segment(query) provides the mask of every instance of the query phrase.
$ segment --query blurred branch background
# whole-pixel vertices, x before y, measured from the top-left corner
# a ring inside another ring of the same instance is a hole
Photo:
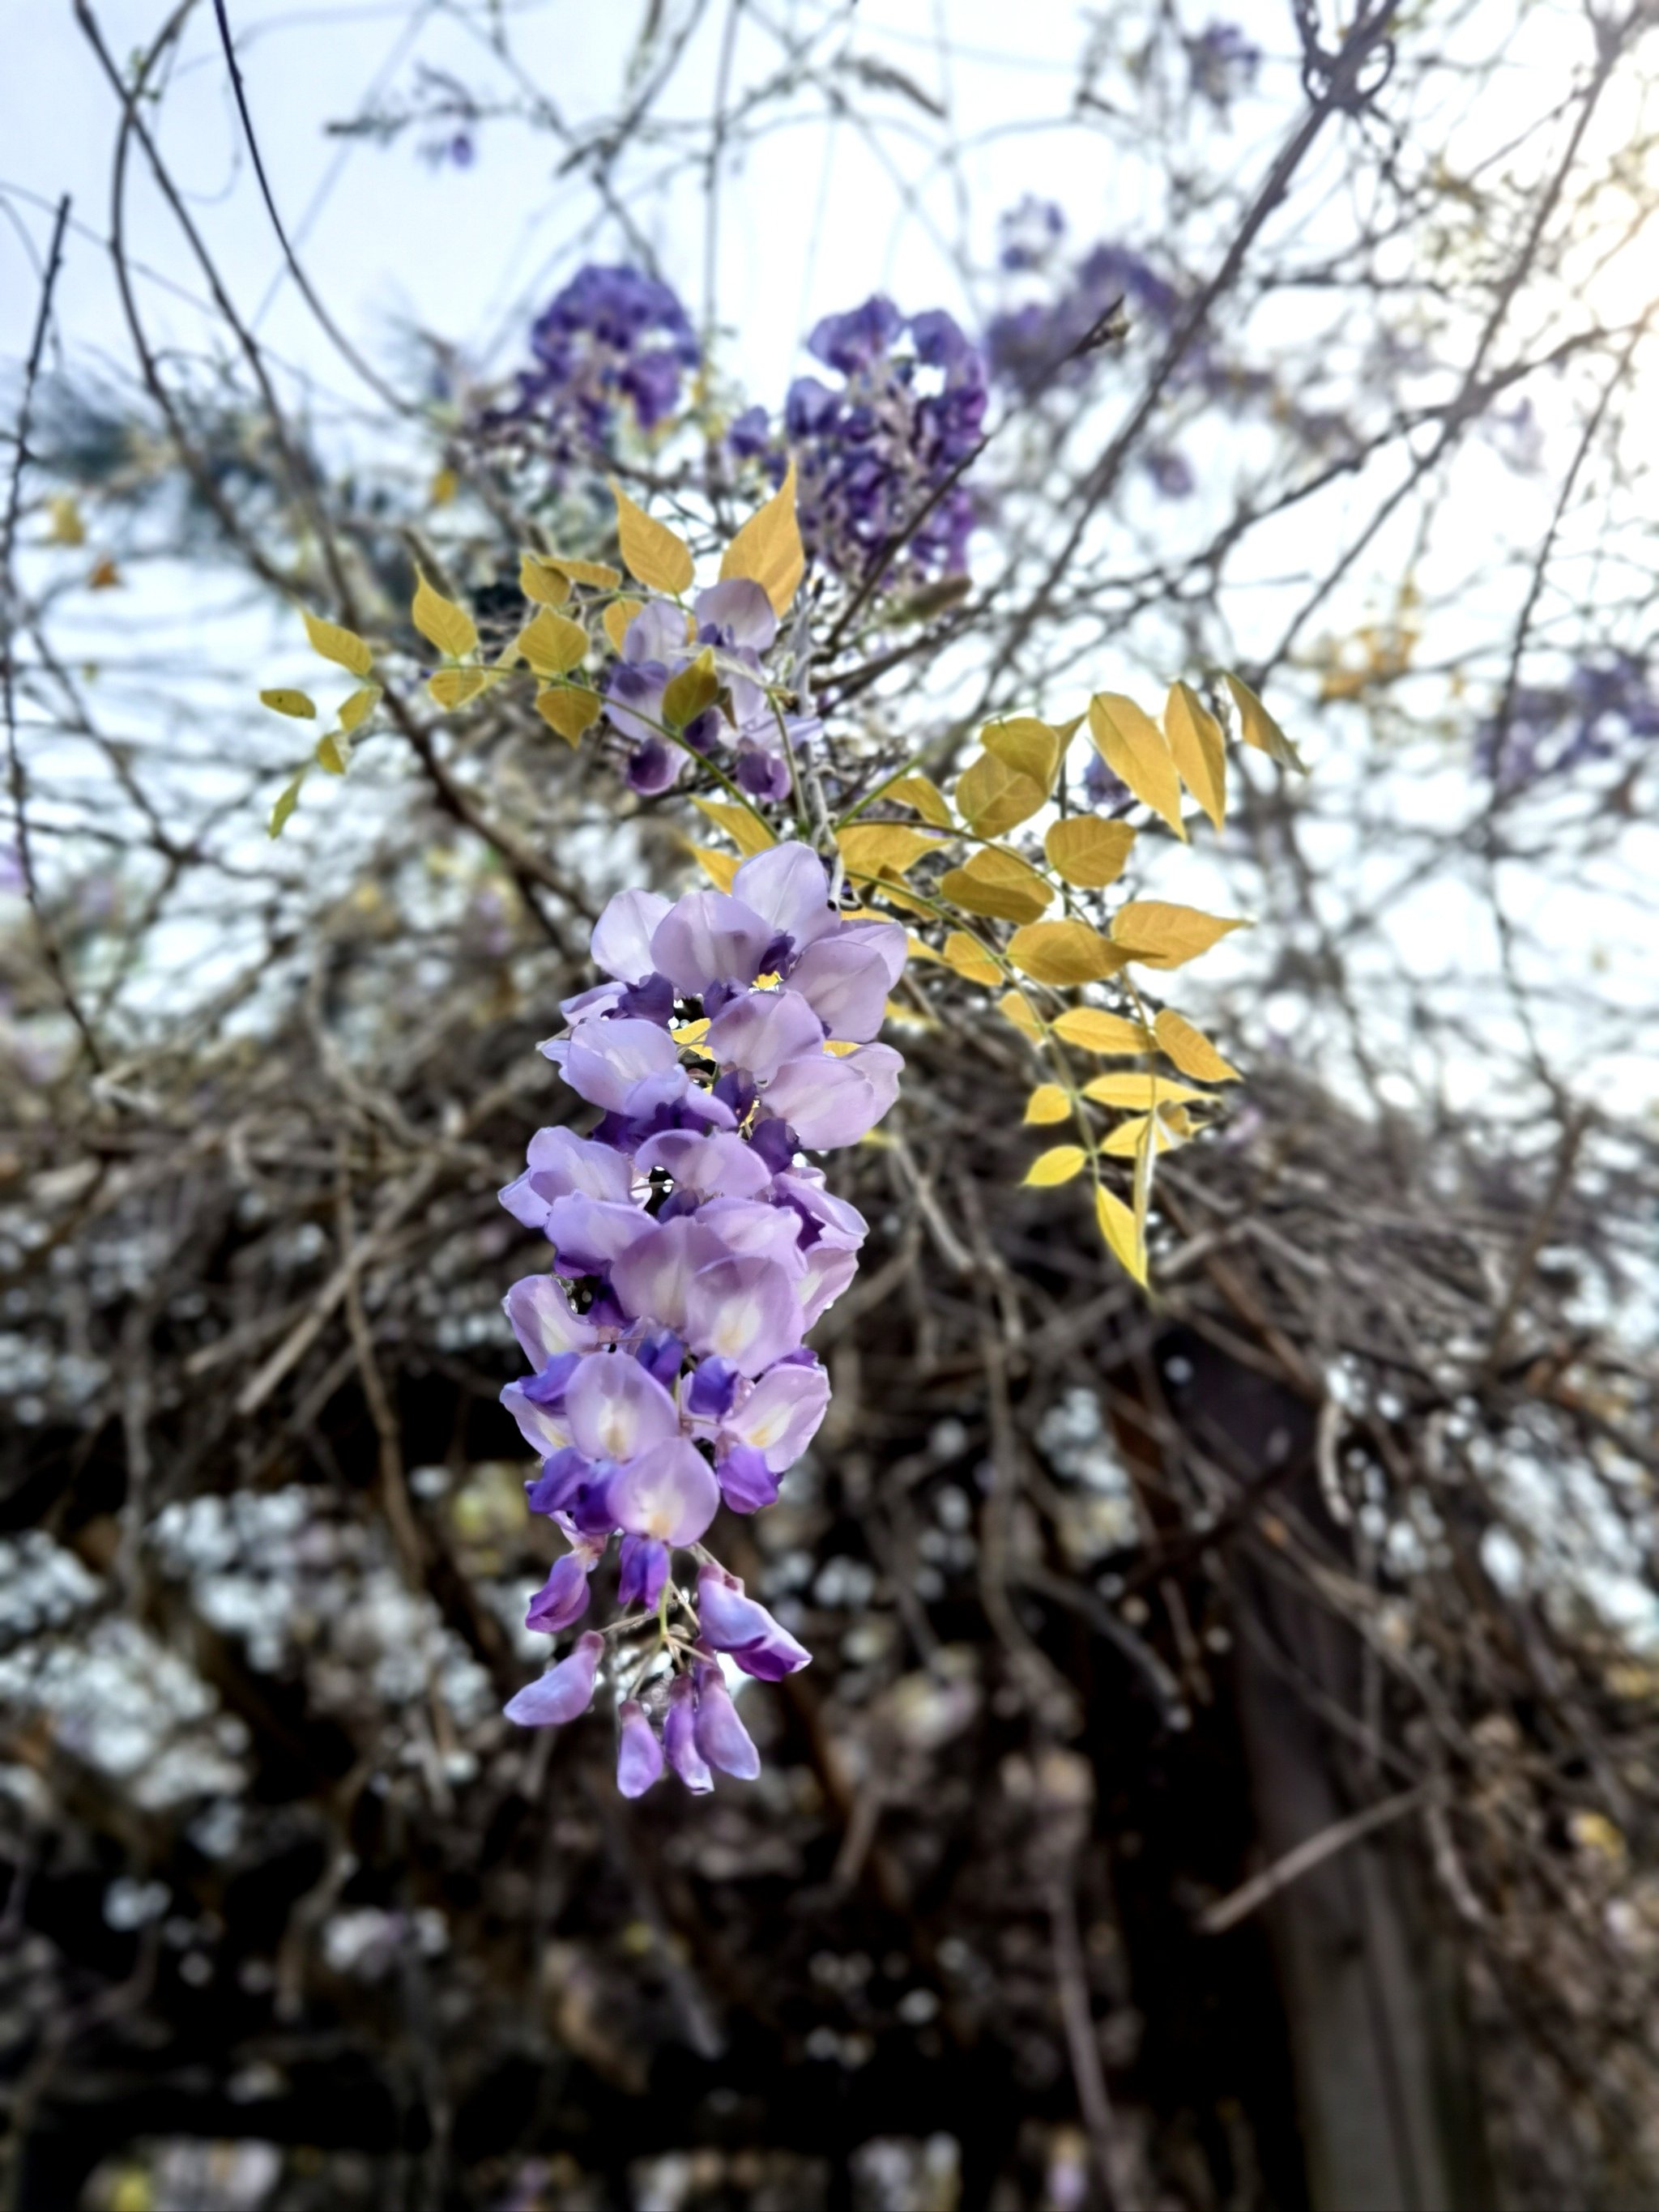
[[[0,830],[0,1815],[6,2183],[15,2206],[538,2208],[1642,2206],[1658,2194],[1654,1060],[1656,165],[1649,14],[1548,4],[1196,12],[674,0],[580,15],[561,0],[226,11],[286,255],[256,179],[213,8],[15,9],[5,215],[4,828]],[[416,562],[511,635],[520,547],[605,554],[611,469],[665,513],[739,520],[793,455],[805,491],[825,775],[950,769],[982,720],[1242,668],[1304,752],[1305,780],[1247,755],[1226,833],[1179,855],[1181,896],[1256,919],[1216,952],[1191,1007],[1248,1079],[1223,1128],[1165,1162],[1149,1303],[1022,1173],[1026,1044],[948,969],[912,969],[902,1101],[845,1183],[872,1228],[862,1278],[816,1333],[836,1385],[830,1422],[733,1563],[818,1655],[807,1674],[744,1698],[766,1776],[711,1800],[616,1801],[602,1741],[512,1733],[497,1715],[542,1648],[517,1623],[548,1562],[498,1389],[515,1364],[498,1302],[531,1246],[494,1197],[562,1095],[533,1048],[586,973],[587,923],[623,883],[690,881],[685,816],[604,728],[570,748],[503,687],[451,721],[428,708],[405,614]],[[265,823],[300,755],[258,686],[313,679],[295,604],[386,636],[405,675],[342,779],[311,774],[279,842]],[[811,334],[878,292],[896,303],[879,363],[939,350],[928,432],[895,459],[904,530],[852,470],[851,380]]]

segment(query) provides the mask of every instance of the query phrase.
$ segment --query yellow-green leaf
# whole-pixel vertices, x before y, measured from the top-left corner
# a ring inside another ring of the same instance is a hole
[[[316,719],[317,709],[311,697],[302,690],[291,688],[276,688],[261,690],[258,695],[261,703],[272,711],[290,718]]]
[[[1042,1042],[1043,1033],[1041,1023],[1024,995],[1017,991],[1008,991],[997,1001],[998,1012],[1035,1045]]]
[[[585,689],[574,687],[542,690],[535,701],[536,711],[552,730],[574,747],[586,731],[599,719],[600,702],[595,694]]]
[[[541,556],[544,567],[558,571],[568,581],[604,590],[614,589],[622,580],[621,572],[610,564],[592,562],[558,554]]]
[[[914,931],[907,931],[907,957],[913,961],[930,962],[938,964],[944,964],[942,954],[929,945]],[[872,913],[867,918],[878,920],[885,918]]]
[[[443,709],[452,710],[465,705],[504,679],[505,672],[497,668],[460,667],[438,671],[429,680],[426,687],[429,696]]]
[[[988,751],[982,753],[959,778],[955,789],[956,805],[965,820],[981,836],[999,837],[1042,808],[1047,794],[1044,787]]]
[[[382,696],[381,686],[368,684],[350,694],[338,710],[341,728],[348,733],[355,732],[373,712]]]
[[[1158,726],[1132,701],[1120,695],[1099,694],[1091,700],[1089,716],[1091,738],[1109,769],[1184,841],[1186,833],[1181,817],[1181,787],[1170,747]]]
[[[662,719],[672,729],[683,730],[714,702],[720,689],[720,680],[715,671],[712,648],[706,647],[690,665],[671,678],[665,689],[662,703]]]
[[[902,875],[927,853],[935,848],[936,841],[902,824],[884,823],[855,823],[837,833],[836,842],[844,858],[849,874],[869,878],[887,874]]]
[[[734,803],[696,795],[692,803],[730,836],[744,856],[750,856],[774,845],[777,842],[767,824],[747,809]]]
[[[940,896],[972,915],[1017,922],[1030,922],[1042,915],[1054,896],[1051,889],[1036,872],[1014,855],[988,846],[976,852],[964,866],[949,871],[939,879]]]
[[[694,580],[695,566],[690,549],[675,532],[647,514],[611,479],[611,487],[617,507],[619,542],[623,562],[629,573],[647,588],[677,595],[687,589]]]
[[[1173,1010],[1166,1008],[1158,1013],[1153,1024],[1158,1044],[1172,1063],[1184,1073],[1200,1080],[1214,1083],[1242,1080],[1238,1071],[1220,1054],[1203,1034]]]
[[[269,820],[269,836],[273,840],[280,837],[296,806],[307,770],[303,766],[285,787],[274,805]]]
[[[1225,811],[1225,744],[1220,726],[1189,686],[1179,680],[1170,687],[1163,719],[1170,749],[1181,780],[1218,830],[1223,826]]]
[[[46,543],[76,548],[84,543],[87,533],[76,500],[70,495],[57,495],[46,502],[50,526]]]
[[[919,772],[914,772],[888,787],[882,795],[913,809],[932,825],[947,830],[955,827],[949,803],[930,779]]]
[[[523,552],[520,557],[520,579],[521,590],[526,597],[544,606],[556,607],[565,603],[570,596],[570,580],[562,568],[530,552]]]
[[[1063,750],[1058,732],[1034,717],[1015,717],[989,724],[980,732],[982,749],[1012,769],[1038,785],[1045,796],[1052,790]]]
[[[471,616],[465,609],[437,592],[417,570],[417,586],[411,606],[411,619],[416,629],[443,653],[459,659],[476,650],[478,641],[477,628]]]
[[[1056,1187],[1073,1180],[1081,1170],[1085,1164],[1087,1156],[1082,1148],[1073,1144],[1050,1147],[1033,1160],[1023,1180],[1024,1187],[1042,1188]]]
[[[373,649],[364,639],[347,628],[314,617],[308,611],[301,610],[310,646],[319,655],[362,678],[368,675],[373,665]]]
[[[342,734],[331,732],[324,735],[319,741],[314,751],[316,763],[327,773],[337,776],[343,776],[346,772],[349,754],[349,740],[343,738]]]
[[[1177,1105],[1208,1096],[1185,1084],[1148,1073],[1127,1072],[1102,1075],[1093,1079],[1083,1086],[1083,1096],[1103,1105],[1146,1112],[1161,1105]]]
[[[743,525],[722,556],[720,578],[747,578],[762,585],[775,613],[781,616],[793,602],[805,571],[805,556],[796,518],[796,471],[793,459],[780,489]]]
[[[1141,1024],[1095,1008],[1071,1008],[1056,1018],[1052,1026],[1063,1041],[1102,1055],[1139,1054],[1152,1048],[1152,1036]]]
[[[736,872],[740,861],[737,855],[724,854],[714,848],[694,846],[691,849],[717,890],[730,895]]]
[[[1103,1184],[1097,1187],[1097,1219],[1108,1249],[1143,1288],[1146,1281],[1145,1244],[1131,1210]]]
[[[1003,980],[1003,970],[981,944],[968,932],[951,931],[946,938],[943,950],[943,960],[966,980],[992,987]]]
[[[1186,906],[1155,901],[1130,902],[1115,915],[1111,927],[1112,938],[1130,959],[1146,966],[1166,969],[1180,966],[1203,953],[1232,930],[1251,926],[1240,919],[1218,917]]]
[[[641,611],[644,602],[623,596],[613,601],[605,609],[602,618],[604,629],[614,650],[619,654],[623,652],[627,630],[636,615]]]
[[[1048,1125],[1064,1121],[1071,1112],[1071,1103],[1065,1091],[1056,1084],[1042,1084],[1035,1088],[1028,1098],[1023,1119],[1026,1125]]]
[[[1082,984],[1118,973],[1128,956],[1083,921],[1070,920],[1030,924],[1016,931],[1006,946],[1008,957],[1021,971],[1039,982],[1061,987]]]
[[[1224,672],[1223,678],[1240,717],[1240,733],[1244,743],[1267,754],[1276,762],[1304,775],[1308,770],[1299,751],[1256,695],[1236,676]]]
[[[1083,814],[1053,823],[1045,836],[1045,854],[1050,864],[1066,882],[1082,888],[1103,888],[1115,882],[1121,873],[1137,833],[1130,824]]]
[[[582,625],[544,606],[519,633],[514,648],[539,676],[548,677],[566,675],[580,665],[590,642]]]

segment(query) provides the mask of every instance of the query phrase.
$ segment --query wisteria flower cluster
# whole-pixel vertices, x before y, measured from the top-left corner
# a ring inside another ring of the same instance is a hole
[[[730,893],[696,890],[676,901],[635,890],[612,898],[592,933],[592,957],[608,981],[563,1004],[569,1030],[541,1048],[599,1120],[586,1137],[562,1126],[540,1130],[501,1200],[518,1220],[549,1237],[554,1266],[514,1285],[506,1311],[535,1373],[502,1395],[542,1465],[528,1501],[556,1524],[570,1545],[530,1606],[527,1626],[556,1635],[587,1612],[592,1577],[617,1540],[618,1620],[579,1637],[568,1655],[510,1701],[507,1717],[530,1727],[570,1721],[592,1704],[602,1658],[617,1688],[619,1789],[638,1796],[670,1765],[691,1790],[709,1790],[714,1769],[752,1777],[759,1759],[727,1690],[721,1655],[748,1676],[773,1681],[807,1663],[809,1654],[702,1545],[720,1507],[744,1515],[769,1504],[825,1416],[830,1382],[805,1335],[853,1279],[866,1224],[801,1155],[856,1143],[893,1103],[902,1059],[875,1039],[907,952],[901,926],[841,915],[817,854],[793,842],[757,853],[736,869]],[[624,1687],[623,1655],[641,1631],[650,1646]],[[696,1562],[695,1597],[676,1561],[688,1552]]]

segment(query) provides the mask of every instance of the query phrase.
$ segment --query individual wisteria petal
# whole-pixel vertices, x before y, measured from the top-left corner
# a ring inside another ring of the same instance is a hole
[[[534,1399],[527,1384],[516,1382],[503,1387],[500,1400],[517,1424],[525,1440],[539,1456],[545,1457],[563,1449],[571,1441],[568,1423]]]
[[[773,1171],[750,1146],[735,1134],[715,1132],[706,1135],[677,1129],[647,1139],[635,1156],[639,1168],[647,1173],[659,1169],[669,1175],[677,1188],[702,1200],[720,1196],[755,1198],[769,1188]]]
[[[574,1194],[554,1201],[549,1207],[544,1229],[562,1272],[571,1277],[598,1273],[618,1261],[650,1233],[651,1221],[635,1207],[603,1201]]]
[[[896,1099],[903,1057],[890,1047],[871,1042],[842,1057],[799,1058],[783,1064],[765,1094],[768,1109],[787,1119],[803,1146],[811,1149],[831,1149],[855,1143],[882,1119]]]
[[[713,1775],[696,1741],[696,1689],[690,1676],[682,1675],[669,1685],[662,1744],[669,1763],[686,1787],[696,1794],[705,1794],[714,1788]]]
[[[782,1628],[763,1605],[744,1595],[741,1581],[712,1565],[705,1565],[699,1572],[697,1607],[702,1640],[714,1650],[729,1653],[740,1669],[758,1679],[775,1680],[810,1663],[811,1654]]]
[[[532,1511],[551,1515],[560,1513],[570,1505],[595,1476],[594,1464],[583,1455],[567,1445],[551,1452],[544,1462],[538,1479],[526,1486],[527,1505]]]
[[[679,1434],[678,1413],[672,1395],[634,1358],[620,1352],[584,1359],[571,1380],[565,1395],[566,1416],[574,1447],[594,1459],[630,1460],[647,1448]]]
[[[775,1365],[742,1394],[722,1423],[722,1434],[761,1452],[769,1470],[777,1474],[787,1470],[804,1451],[824,1419],[830,1398],[829,1377],[816,1360],[811,1364]]]
[[[594,1561],[585,1551],[572,1550],[556,1563],[541,1590],[532,1598],[526,1615],[526,1627],[539,1632],[555,1634],[578,1619],[589,1605],[589,1578]]]
[[[697,1270],[726,1255],[726,1246],[716,1231],[696,1217],[685,1217],[655,1224],[647,1216],[647,1231],[617,1262],[611,1271],[611,1285],[625,1312],[633,1316],[648,1316],[684,1334],[690,1285]]]
[[[623,1539],[619,1552],[617,1595],[621,1606],[641,1605],[649,1611],[656,1608],[667,1577],[671,1559],[665,1544],[653,1537],[629,1534]]]
[[[592,959],[604,973],[624,983],[638,983],[655,970],[650,946],[653,935],[670,909],[670,902],[659,895],[635,888],[617,894],[609,901],[592,933]]]
[[[807,1253],[805,1270],[797,1289],[800,1300],[805,1328],[810,1329],[835,1301],[847,1290],[857,1273],[857,1251],[820,1244]]]
[[[760,970],[760,962],[770,942],[771,932],[763,918],[738,897],[714,891],[694,891],[683,896],[658,926],[651,939],[653,967],[688,995],[701,997],[713,984],[749,985]]]
[[[694,1745],[709,1765],[741,1779],[754,1779],[762,1770],[758,1751],[738,1715],[732,1698],[718,1668],[702,1664],[696,1668]]]
[[[765,652],[777,637],[777,617],[764,588],[748,578],[731,578],[699,592],[694,603],[695,617],[700,629],[715,629],[727,645]]]
[[[677,1548],[690,1544],[702,1537],[720,1505],[720,1492],[712,1469],[693,1443],[683,1437],[676,1436],[653,1444],[612,1474],[606,1486],[605,1504],[613,1522],[629,1534],[650,1537]]]
[[[627,1204],[631,1195],[634,1170],[626,1158],[611,1146],[580,1138],[566,1127],[539,1130],[528,1146],[526,1170],[500,1193],[501,1203],[526,1227],[544,1228],[549,1206],[560,1197],[575,1194]]]
[[[708,1053],[724,1066],[738,1066],[763,1083],[770,1081],[784,1061],[821,1048],[825,1032],[822,1019],[809,1001],[793,988],[775,991],[750,992],[733,1000],[712,1023],[703,1043]]]
[[[563,1284],[553,1274],[539,1274],[523,1278],[510,1288],[502,1304],[520,1348],[539,1370],[559,1353],[592,1349],[599,1341],[596,1329],[572,1310]]]
[[[641,1079],[678,1066],[678,1051],[672,1036],[655,1024],[641,1019],[617,1018],[582,1022],[570,1038],[562,1068],[562,1079],[588,1102],[612,1110],[623,1109],[630,1090]]]
[[[767,921],[775,939],[787,939],[799,951],[840,926],[829,900],[829,882],[822,862],[809,846],[793,840],[754,854],[741,864],[733,877],[733,895]]]
[[[875,1039],[882,1025],[890,984],[887,963],[878,947],[853,942],[841,935],[811,945],[790,973],[790,994],[799,993],[810,1006],[827,1036],[839,1041],[867,1042]]]
[[[787,1274],[775,1261],[746,1255],[722,1260],[696,1272],[687,1296],[687,1339],[694,1351],[725,1358],[749,1375],[757,1375],[799,1342],[803,1327],[801,1310]]]
[[[779,1493],[778,1479],[768,1466],[763,1453],[747,1445],[722,1443],[716,1461],[716,1474],[722,1498],[731,1510],[746,1515],[775,1503]]]
[[[617,1771],[617,1788],[621,1795],[632,1800],[644,1795],[660,1778],[664,1770],[664,1753],[641,1703],[629,1698],[618,1708],[619,1730]]]
[[[520,1724],[532,1727],[566,1723],[587,1710],[594,1694],[597,1665],[604,1649],[604,1638],[592,1631],[580,1637],[568,1656],[515,1694],[504,1709],[505,1717]]]

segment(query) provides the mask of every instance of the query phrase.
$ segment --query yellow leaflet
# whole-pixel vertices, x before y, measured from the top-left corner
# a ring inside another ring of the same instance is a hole
[[[1034,717],[1016,717],[988,725],[980,733],[983,750],[1011,769],[1037,784],[1045,796],[1052,790],[1063,750],[1058,732]]]
[[[1177,1105],[1207,1096],[1180,1082],[1144,1073],[1121,1073],[1096,1077],[1083,1086],[1083,1096],[1101,1104],[1145,1112],[1161,1105]]]
[[[259,691],[260,702],[274,712],[293,718],[315,720],[317,709],[311,697],[303,691],[290,688],[276,688]]]
[[[1016,930],[1006,948],[1007,956],[1021,971],[1040,982],[1063,987],[1098,980],[1120,971],[1128,956],[1079,920],[1035,923]]]
[[[1187,684],[1178,681],[1170,686],[1163,720],[1170,750],[1182,781],[1218,830],[1223,826],[1225,811],[1225,751],[1222,729]]]
[[[1045,801],[1045,787],[988,751],[981,754],[958,779],[955,792],[956,805],[966,822],[981,836],[999,837],[1039,810]]]
[[[1045,854],[1051,865],[1065,881],[1082,888],[1103,888],[1115,882],[1121,874],[1137,834],[1129,824],[1084,814],[1052,823],[1045,836]]]
[[[1179,1070],[1200,1080],[1215,1083],[1241,1080],[1240,1073],[1216,1049],[1203,1034],[1173,1010],[1164,1009],[1157,1016],[1153,1028],[1159,1048]]]
[[[858,1044],[853,1041],[841,1040],[825,1040],[824,1050],[833,1056],[841,1057],[849,1056],[859,1049]]]
[[[308,611],[301,610],[310,646],[319,656],[362,678],[368,676],[373,664],[373,650],[365,640],[347,628],[314,617]]]
[[[442,653],[458,659],[475,651],[478,641],[477,628],[467,611],[438,593],[417,570],[417,586],[411,606],[411,619],[416,629]]]
[[[1145,1247],[1133,1213],[1115,1194],[1102,1185],[1097,1187],[1096,1205],[1097,1223],[1109,1250],[1143,1288],[1146,1279]]]
[[[623,652],[626,632],[635,617],[642,609],[644,602],[624,596],[615,600],[605,608],[602,619],[603,626],[614,650],[619,654]]]
[[[664,721],[672,728],[683,730],[715,701],[720,690],[720,679],[715,672],[712,648],[705,648],[692,663],[670,680],[664,691],[662,710]]]
[[[1073,1145],[1054,1146],[1039,1155],[1031,1164],[1022,1181],[1024,1187],[1043,1188],[1054,1187],[1069,1182],[1079,1173],[1085,1164],[1087,1156],[1080,1146]]]
[[[884,1003],[884,1019],[931,1031],[937,1031],[940,1026],[933,1018],[917,1006],[889,997]]]
[[[319,739],[314,751],[316,763],[327,773],[337,776],[343,776],[346,772],[349,754],[349,741],[343,742],[339,733],[327,733]]]
[[[306,772],[303,766],[283,790],[273,806],[269,821],[269,836],[274,840],[280,837],[297,804]]]
[[[979,849],[963,866],[943,875],[938,886],[941,896],[970,914],[1018,922],[1030,922],[1040,916],[1053,898],[1052,890],[1035,871],[1013,855],[992,847]]]
[[[697,796],[692,801],[705,816],[729,835],[745,857],[772,847],[777,842],[768,826],[746,809],[733,803]]]
[[[71,495],[59,495],[50,499],[47,504],[50,526],[46,543],[72,547],[84,544],[86,531],[77,503]]]
[[[1102,1154],[1122,1158],[1137,1158],[1151,1117],[1139,1115],[1121,1124],[1099,1145]],[[1161,1112],[1158,1117],[1158,1146],[1160,1152],[1176,1149],[1185,1136],[1190,1133],[1189,1128],[1175,1131],[1173,1116],[1181,1110],[1175,1109],[1168,1120]]]
[[[545,677],[566,675],[580,665],[588,647],[588,637],[581,625],[544,606],[517,635],[514,649],[538,675]]]
[[[1156,724],[1132,701],[1119,695],[1099,694],[1090,702],[1089,720],[1091,739],[1110,769],[1184,841],[1186,833],[1181,817],[1180,784],[1170,747]]]
[[[784,482],[776,493],[744,524],[722,556],[720,579],[747,578],[762,585],[775,613],[781,617],[793,602],[804,573],[805,557],[796,517],[796,471],[792,459]]]
[[[1026,1000],[1018,991],[1008,991],[997,1001],[998,1012],[1033,1043],[1042,1043],[1043,1031],[1040,1022]]]
[[[916,771],[888,787],[882,796],[910,807],[932,825],[948,831],[955,826],[950,806],[943,794],[927,776]]]
[[[574,687],[565,689],[549,689],[539,691],[535,702],[537,712],[550,728],[574,747],[586,731],[598,720],[601,704],[593,692]]]
[[[1071,1103],[1065,1091],[1059,1085],[1046,1083],[1035,1088],[1028,1098],[1023,1119],[1026,1125],[1047,1125],[1064,1121],[1071,1112]]]
[[[670,1032],[678,1046],[689,1046],[698,1042],[706,1034],[710,1026],[708,1018],[701,1018],[696,1020],[670,1024]]]
[[[740,863],[737,856],[725,854],[713,848],[693,845],[691,849],[715,888],[722,892],[730,894],[736,871]]]
[[[678,595],[690,586],[695,573],[693,557],[688,546],[676,533],[648,515],[611,479],[611,487],[617,507],[619,542],[624,566],[635,579],[651,589]]]
[[[520,556],[520,579],[521,590],[526,597],[543,605],[556,607],[568,600],[570,594],[570,580],[562,568],[527,551]]]
[[[1166,969],[1176,967],[1202,954],[1231,930],[1251,926],[1239,919],[1217,917],[1186,906],[1154,901],[1130,902],[1115,915],[1111,927],[1113,939],[1129,958],[1146,966]]]
[[[554,554],[544,557],[543,565],[561,574],[568,581],[604,590],[612,589],[622,582],[621,572],[611,565]]]
[[[1224,672],[1223,678],[1240,717],[1240,734],[1244,743],[1269,755],[1274,761],[1305,775],[1308,769],[1297,750],[1255,694],[1236,676]]]
[[[341,727],[347,733],[355,732],[373,712],[382,696],[381,687],[369,684],[350,694],[338,710]]]
[[[429,696],[441,708],[450,711],[465,705],[502,680],[505,672],[499,669],[456,668],[439,671],[429,679],[426,687]]]
[[[943,963],[943,956],[913,931],[908,931],[907,935],[907,952],[908,959]],[[878,915],[872,914],[860,918],[880,920],[884,918]],[[853,915],[843,915],[843,919],[853,919]]]
[[[888,873],[901,875],[926,854],[936,848],[937,841],[903,825],[893,823],[856,823],[837,833],[836,841],[850,873],[868,877]]]
[[[452,501],[459,490],[460,479],[453,469],[447,466],[435,472],[429,487],[428,496],[430,504],[434,507],[441,507]]]
[[[993,987],[1002,981],[1004,971],[981,943],[967,932],[953,931],[947,935],[943,950],[944,961],[957,973],[970,981]]]
[[[1100,1054],[1139,1054],[1151,1048],[1152,1036],[1142,1024],[1116,1015],[1091,1008],[1073,1008],[1058,1016],[1052,1024],[1056,1033],[1066,1042]]]

